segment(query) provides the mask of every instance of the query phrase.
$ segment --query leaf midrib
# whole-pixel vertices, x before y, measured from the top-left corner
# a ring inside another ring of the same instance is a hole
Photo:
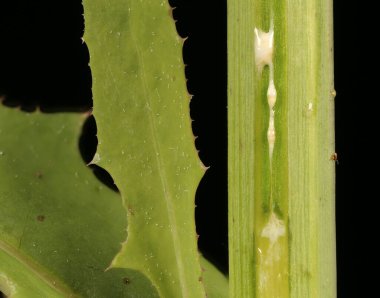
[[[176,223],[177,223],[176,217],[173,208],[172,195],[170,194],[167,180],[161,156],[159,143],[156,137],[157,129],[153,117],[151,108],[146,110],[148,110],[150,131],[152,135],[153,145],[156,152],[155,157],[158,171],[164,195],[166,205],[166,209],[168,216],[171,228],[171,234],[178,272],[178,274],[182,292],[182,297],[189,297],[187,289],[183,262],[182,259],[180,244]],[[141,69],[141,78],[145,100],[148,105],[151,106],[151,99],[149,95],[147,83],[146,81],[145,66],[139,45],[137,40],[134,35],[133,30],[130,30],[131,34],[132,42],[135,46],[136,51]]]
[[[0,239],[0,250],[2,251],[10,257],[14,259],[24,266],[27,270],[39,278],[42,282],[46,284],[64,297],[80,297],[72,291],[58,278],[54,276],[53,278],[51,272],[44,272],[44,271],[41,265],[36,263],[23,254],[18,250]]]

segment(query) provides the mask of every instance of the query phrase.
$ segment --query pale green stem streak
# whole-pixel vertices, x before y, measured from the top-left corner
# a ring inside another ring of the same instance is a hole
[[[335,251],[334,162],[330,158],[334,152],[334,104],[332,34],[332,0],[290,0],[286,1],[262,0],[228,0],[228,51],[229,85],[228,89],[229,145],[229,191],[230,297],[334,297],[336,293]],[[261,73],[255,65],[254,28],[267,32],[272,22],[274,29],[274,51],[273,55],[274,81],[277,91],[277,100],[274,107],[276,136],[271,169],[267,136],[269,117],[267,94],[269,79],[268,66]]]

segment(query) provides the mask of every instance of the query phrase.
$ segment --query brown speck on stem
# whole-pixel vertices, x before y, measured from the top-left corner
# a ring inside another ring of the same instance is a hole
[[[330,157],[330,160],[334,161],[338,164],[339,163],[338,160],[338,154],[337,153],[333,153]]]

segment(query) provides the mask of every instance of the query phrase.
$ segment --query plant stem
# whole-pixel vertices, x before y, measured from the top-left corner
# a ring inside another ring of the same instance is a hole
[[[336,297],[335,249],[335,230],[334,173],[335,161],[330,159],[334,152],[334,104],[332,34],[332,0],[290,0],[286,2],[270,0],[228,0],[228,52],[229,84],[228,89],[229,147],[229,218],[230,272],[230,297]],[[274,31],[272,64],[265,63],[263,70],[255,61],[255,28],[264,32]],[[274,114],[270,116],[267,91],[272,78],[278,95],[273,108]],[[274,120],[275,138],[272,156],[267,135],[270,119]]]

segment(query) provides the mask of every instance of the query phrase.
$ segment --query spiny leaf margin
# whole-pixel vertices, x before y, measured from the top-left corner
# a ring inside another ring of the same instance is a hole
[[[182,54],[183,39],[178,36],[167,0],[161,1],[150,0],[144,1],[120,0],[110,3],[98,0],[84,0],[84,5],[86,28],[84,38],[90,49],[90,64],[93,76],[94,114],[97,122],[99,143],[96,156],[93,162],[109,171],[120,191],[129,216],[128,221],[128,238],[121,250],[112,263],[113,267],[133,268],[142,272],[150,278],[162,297],[205,297],[205,292],[201,275],[201,269],[196,243],[196,234],[194,216],[194,201],[196,189],[205,171],[195,149],[189,113],[190,96],[187,91]]]

